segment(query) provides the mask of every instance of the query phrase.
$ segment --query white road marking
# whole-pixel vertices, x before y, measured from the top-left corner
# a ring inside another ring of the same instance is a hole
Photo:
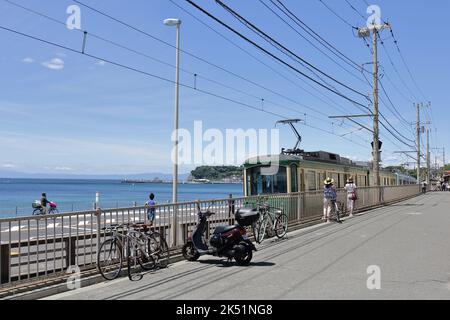
[[[424,213],[418,212],[412,212],[408,213],[404,213],[407,215],[421,215]]]

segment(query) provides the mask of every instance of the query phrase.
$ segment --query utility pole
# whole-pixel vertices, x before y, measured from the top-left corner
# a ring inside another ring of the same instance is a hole
[[[427,129],[427,185],[430,186],[430,174],[431,166],[430,153],[429,136],[429,129]]]
[[[379,31],[387,28],[391,28],[389,24],[386,23],[378,26],[375,22],[369,27],[361,28],[358,29],[358,36],[362,38],[368,38],[372,33],[373,39],[373,105],[374,109],[373,114],[373,174],[374,186],[380,186],[380,160],[379,125],[379,118],[378,75],[378,33]]]
[[[374,25],[373,36],[373,90],[374,106],[373,129],[374,132],[373,137],[373,166],[374,182],[374,186],[380,186],[380,175],[379,173],[380,167],[379,128],[379,112],[378,89],[378,52],[377,48],[378,38],[378,31]]]
[[[420,170],[421,162],[420,158],[421,156],[421,152],[420,133],[420,104],[418,103],[416,104],[417,112],[417,119],[416,130],[417,138],[416,136],[417,142],[417,184],[421,185],[421,168]]]

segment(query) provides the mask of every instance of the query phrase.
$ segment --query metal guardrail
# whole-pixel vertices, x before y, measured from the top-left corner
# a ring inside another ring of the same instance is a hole
[[[95,268],[97,260],[97,249],[102,240],[109,235],[100,230],[106,225],[145,221],[147,215],[145,207],[127,208],[68,213],[48,216],[40,216],[0,219],[0,287],[13,286],[24,281],[40,280],[64,274],[69,267],[76,266],[82,271]],[[155,208],[156,214],[154,224],[154,228],[166,237],[171,249],[176,249],[183,245],[185,240],[197,223],[197,202],[158,205]],[[267,200],[271,206],[282,208],[289,218],[290,224],[299,224],[320,219],[323,214],[323,191],[268,195]],[[414,196],[420,193],[418,185],[373,188],[358,188],[358,198],[355,209],[364,209]],[[228,225],[234,223],[234,214],[239,208],[255,205],[259,197],[239,198],[201,201],[202,210],[209,209],[216,213],[210,220],[209,233],[218,225]],[[346,193],[339,190],[337,200],[346,203]]]

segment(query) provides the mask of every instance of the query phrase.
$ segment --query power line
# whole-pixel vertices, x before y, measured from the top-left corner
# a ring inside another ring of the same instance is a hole
[[[91,54],[75,49],[50,41],[17,31],[0,25],[0,29],[37,41],[56,47],[97,60],[105,61],[105,62],[115,66],[147,76],[166,82],[173,84],[175,84],[175,81],[132,67],[126,65],[118,62]],[[289,119],[283,115],[274,112],[268,111],[240,101],[209,91],[200,89],[196,89],[189,85],[179,83],[180,86],[186,88],[226,101],[251,109],[256,111],[261,112],[284,119]],[[359,145],[365,148],[365,146],[354,141],[344,137],[339,137],[351,142]],[[306,126],[325,132],[330,133],[329,131],[309,125]]]
[[[309,39],[302,34],[288,22],[270,7],[262,0],[259,0],[262,5],[263,5],[270,11],[287,25],[296,33],[302,38],[306,41],[317,50],[349,74],[362,82],[364,82],[364,80],[350,71],[332,57],[320,48]],[[350,64],[351,67],[355,68],[354,66]],[[358,67],[356,69],[359,71]],[[348,63],[347,61],[344,62]]]
[[[322,0],[319,0],[320,4],[321,3],[332,13],[345,24],[351,28],[355,30],[359,29],[351,24],[341,16],[334,10],[329,6]]]
[[[313,73],[317,72],[345,88],[367,99],[367,95],[364,94],[358,91],[338,80],[334,77],[328,74],[292,51],[275,39],[262,30],[254,24],[248,20],[231,8],[219,0],[215,0],[217,4],[218,4],[233,16],[245,26],[283,53],[300,63],[305,64],[309,67],[308,69]],[[263,50],[267,53],[269,52],[258,45],[253,41],[239,33],[230,27],[232,30],[242,38],[257,47],[258,49]],[[192,4],[195,4],[190,0],[185,0]],[[336,93],[338,93],[337,90],[332,90]],[[296,59],[292,58],[293,55]],[[310,70],[311,67],[314,71]],[[329,86],[328,89],[332,89]],[[309,77],[310,81],[312,79]]]
[[[418,89],[425,101],[429,101],[428,100],[423,92],[419,86],[412,73],[400,48],[397,40],[392,29],[391,30],[391,35],[396,46],[397,50],[406,69],[412,81],[417,89]]]
[[[210,82],[217,84],[226,88],[240,93],[267,103],[307,116],[307,113],[301,113],[299,110],[291,108],[258,96],[249,93],[222,83],[215,80],[204,77],[193,72],[182,68],[180,69],[184,72],[193,75],[197,78],[197,77],[202,78]],[[158,59],[136,50],[130,48],[100,36],[90,33],[89,32],[89,36],[90,36],[123,49],[144,57],[148,59],[170,67],[176,67],[173,65]],[[45,14],[23,6],[8,0],[3,0],[10,4],[37,15],[64,26],[66,28],[66,23],[58,20]],[[262,88],[270,91],[303,107],[310,109],[315,112],[321,114],[326,117],[326,114],[291,99],[278,93],[264,87],[260,86]],[[73,29],[87,35],[87,31],[77,29]],[[322,121],[324,120],[320,118],[310,115],[309,117]],[[194,84],[194,89],[198,89],[197,88]],[[306,89],[302,88],[304,90],[308,92]],[[214,31],[216,30],[210,28]],[[258,61],[265,63],[259,60]],[[217,30],[216,33],[221,34],[217,32]],[[240,46],[237,47],[241,48]],[[276,71],[275,69],[272,70]]]
[[[359,105],[365,107],[364,105],[350,98],[327,86],[317,81],[291,65],[275,55],[265,49],[231,27],[207,11],[190,0],[185,0],[189,3],[208,16],[223,26],[239,36],[259,49],[274,59],[291,69],[315,83],[329,91],[341,97],[346,100]]]
[[[362,71],[369,72],[360,66],[361,65],[350,58],[328,41],[325,39],[309,26],[301,19],[280,0],[275,1],[273,0],[268,0],[288,17],[298,26],[323,46],[347,64],[358,71],[364,70]]]

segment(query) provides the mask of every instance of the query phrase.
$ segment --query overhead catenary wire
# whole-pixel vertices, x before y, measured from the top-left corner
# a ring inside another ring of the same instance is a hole
[[[135,72],[149,77],[173,84],[175,84],[175,81],[155,74],[132,67],[126,65],[112,60],[85,52],[63,45],[37,37],[0,25],[0,29],[27,38],[68,51],[88,57],[96,60],[100,60],[120,68]],[[181,83],[179,83],[180,86],[189,89],[223,100],[260,112],[261,112],[284,119],[288,119],[286,116],[273,112],[267,110],[263,110],[259,107],[254,106],[219,94],[206,90],[196,89],[192,86]],[[366,148],[366,146],[345,137],[339,137],[356,144],[362,147]],[[324,132],[330,133],[329,131],[306,124],[304,125]]]
[[[325,47],[329,48],[331,52],[336,53],[336,55],[340,56],[343,61],[347,61],[347,63],[351,65],[358,70],[360,70],[371,73],[360,66],[361,65],[350,58],[335,46],[325,39],[319,34],[309,26],[301,19],[280,0],[270,0],[270,2],[274,4],[281,11],[292,20],[306,32],[312,37],[314,38]]]
[[[291,57],[295,57],[300,62],[307,65],[309,70],[313,69],[316,72],[334,82],[358,95],[368,99],[367,95],[358,91],[325,72],[295,53],[277,40],[262,30],[253,23],[219,0],[214,0],[216,2],[245,26],[261,37],[270,44]],[[195,6],[203,12],[214,18],[218,22],[245,40],[266,53],[269,53],[274,58],[280,61],[280,58],[272,54],[252,40],[232,28],[190,0],[185,0],[189,3]],[[331,87],[322,84],[308,76],[304,73],[295,68],[299,73],[325,88],[341,96],[348,98]],[[285,64],[291,67],[291,66],[282,60]]]
[[[191,0],[185,0],[189,3],[214,20],[223,26],[239,36],[259,49],[265,53],[286,66],[291,69],[315,83],[329,91],[339,96],[348,101],[359,105],[363,107],[366,106],[344,95],[312,78],[283,60],[260,46],[231,27],[199,6]]]
[[[90,36],[123,49],[134,53],[142,56],[151,60],[167,66],[174,67],[175,66],[153,57],[110,40],[100,36],[90,33]],[[20,8],[56,23],[63,25],[65,28],[66,23],[58,20],[47,15],[29,8],[23,6],[8,0],[3,0],[10,4]],[[260,97],[230,86],[208,78],[200,76],[204,79],[211,82],[222,86],[240,93],[257,99],[261,99]],[[295,103],[303,107],[311,109],[313,111],[323,115],[326,120],[327,115],[323,113],[305,105],[295,101],[289,98],[262,86],[260,87],[278,95],[285,98],[290,100]],[[284,106],[278,103],[262,98],[263,102],[264,100],[268,103],[303,115],[306,117],[308,114],[300,112],[299,110]],[[181,68],[182,71],[193,75],[197,78],[198,74]],[[308,118],[313,118],[322,121],[324,120],[320,118],[309,114]],[[79,31],[86,35],[87,31],[76,29],[73,30]],[[197,89],[196,83],[194,83],[194,89]],[[362,139],[366,142],[368,141]]]

